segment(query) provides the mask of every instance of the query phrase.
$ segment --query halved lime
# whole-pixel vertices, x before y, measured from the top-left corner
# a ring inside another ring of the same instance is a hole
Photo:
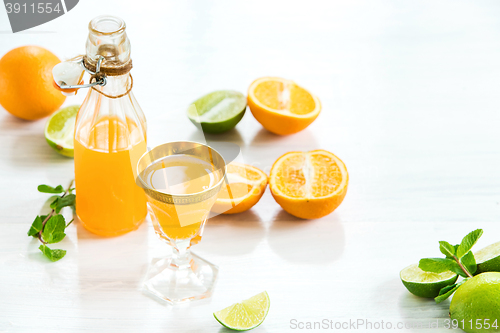
[[[477,264],[477,270],[475,274],[476,275],[483,272],[489,272],[491,271],[500,272],[500,242],[497,242],[486,247],[480,250],[474,254]]]
[[[70,158],[74,156],[74,146],[73,141],[77,111],[79,110],[79,106],[75,105],[76,106],[69,106],[56,111],[48,120],[45,129],[45,138],[50,146],[59,153]]]
[[[403,269],[400,273],[400,278],[407,289],[413,294],[420,297],[433,298],[437,297],[441,289],[456,282],[458,275],[452,272],[434,273],[424,271],[418,267],[418,264],[413,264]]]
[[[234,128],[244,115],[246,109],[247,103],[246,97],[240,92],[228,90],[220,90],[208,94],[200,98],[190,105],[187,111],[189,119],[198,127],[200,124],[204,132],[211,133],[222,133]]]
[[[252,329],[260,325],[266,317],[270,306],[270,300],[266,291],[265,291],[239,303],[234,304],[224,309],[214,313],[215,319],[224,326],[232,330],[243,331]]]

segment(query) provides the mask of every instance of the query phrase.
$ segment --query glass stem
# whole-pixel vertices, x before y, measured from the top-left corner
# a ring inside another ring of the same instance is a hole
[[[177,269],[181,270],[186,269],[190,267],[191,256],[190,249],[191,244],[189,239],[177,241],[173,247],[172,256],[172,260],[171,265],[175,266]]]

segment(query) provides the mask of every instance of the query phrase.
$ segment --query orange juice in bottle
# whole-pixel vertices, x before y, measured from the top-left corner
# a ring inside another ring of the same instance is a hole
[[[123,234],[136,229],[145,218],[147,212],[144,192],[136,183],[136,166],[139,159],[146,150],[146,119],[131,90],[133,82],[129,73],[132,66],[130,56],[130,43],[125,32],[125,24],[121,19],[110,16],[100,16],[90,22],[84,63],[89,70],[95,71],[99,58],[103,58],[99,73],[106,74],[106,85],[96,86],[90,89],[78,113],[75,129],[74,145],[76,198],[76,213],[83,226],[93,233],[105,236],[113,236]]]

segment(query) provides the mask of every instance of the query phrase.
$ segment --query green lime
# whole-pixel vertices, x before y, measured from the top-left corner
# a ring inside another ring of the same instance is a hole
[[[204,132],[211,133],[220,133],[225,132],[235,127],[244,115],[246,109],[247,103],[246,97],[240,92],[228,90],[223,90],[210,93],[200,98],[190,105],[187,112],[189,118],[196,126],[201,125]]]
[[[75,126],[76,116],[80,106],[69,106],[56,111],[48,120],[45,129],[45,138],[50,146],[59,153],[70,158],[74,156],[74,146],[73,141]]]
[[[435,298],[443,287],[450,285],[456,282],[458,275],[452,272],[434,273],[424,271],[418,267],[418,264],[413,264],[403,269],[400,273],[400,278],[407,289],[413,294],[420,297]]]
[[[478,264],[476,274],[484,272],[489,272],[491,271],[500,272],[500,242],[497,242],[486,247],[480,250],[474,254],[477,264]]]
[[[500,272],[487,272],[475,276],[460,286],[456,292],[450,304],[450,318],[457,321],[460,328],[467,332],[500,332]]]
[[[250,330],[260,325],[266,317],[268,313],[270,305],[270,300],[266,291],[265,291],[239,303],[234,304],[224,309],[214,313],[215,319],[224,326],[230,329],[240,331]]]

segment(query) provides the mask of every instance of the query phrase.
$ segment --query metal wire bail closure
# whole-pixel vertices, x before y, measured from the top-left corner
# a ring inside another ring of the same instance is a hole
[[[102,55],[99,55],[96,66],[96,72],[93,72],[86,68],[84,64],[83,57],[79,62],[80,66],[82,66],[85,71],[91,75],[95,77],[97,76],[99,77],[96,81],[88,83],[89,84],[73,85],[60,85],[58,84],[61,89],[72,89],[87,88],[91,88],[97,85],[104,86],[108,83],[107,82],[106,76],[104,73],[100,73],[100,69],[102,61],[105,59]]]

